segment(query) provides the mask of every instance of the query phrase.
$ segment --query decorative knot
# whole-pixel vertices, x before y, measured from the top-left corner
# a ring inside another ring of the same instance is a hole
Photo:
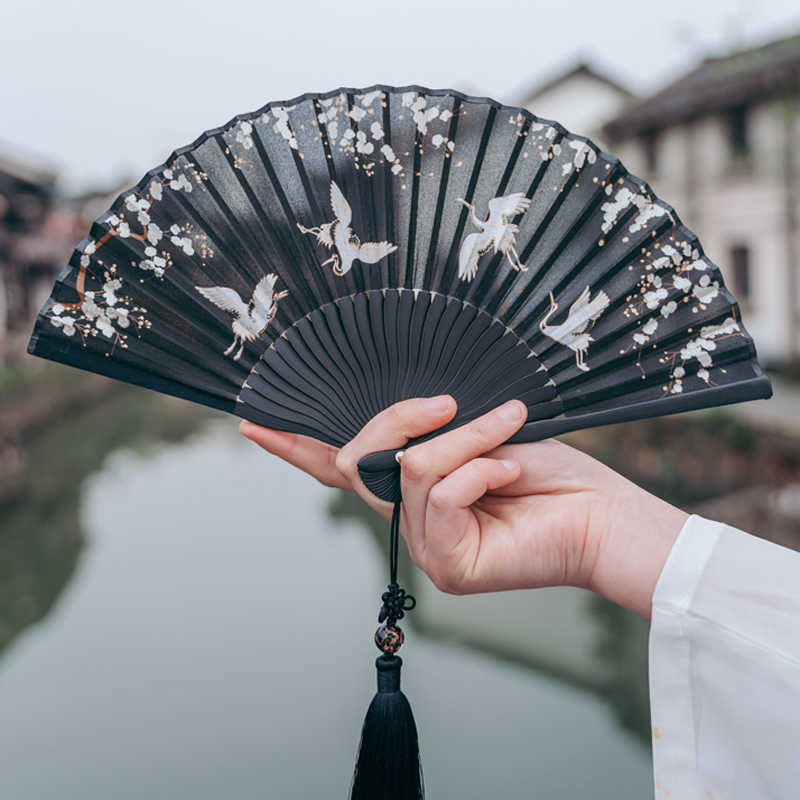
[[[406,612],[414,609],[416,605],[416,601],[414,597],[408,594],[396,583],[391,583],[381,597],[383,603],[378,616],[378,621],[382,623],[387,620],[390,626],[404,617]]]

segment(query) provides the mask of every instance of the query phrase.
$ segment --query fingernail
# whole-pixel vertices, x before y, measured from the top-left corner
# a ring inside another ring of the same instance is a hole
[[[498,462],[503,465],[503,467],[510,471],[515,471],[518,465],[516,461],[510,460],[502,459]]]
[[[503,421],[514,422],[521,420],[524,415],[524,407],[520,401],[513,400],[500,407],[498,410],[498,415]]]
[[[426,403],[429,409],[435,413],[443,413],[451,409],[453,402],[452,396],[446,395],[440,395],[427,399]]]

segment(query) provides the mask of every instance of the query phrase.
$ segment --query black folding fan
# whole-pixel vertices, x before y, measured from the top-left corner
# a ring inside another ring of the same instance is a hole
[[[520,109],[450,91],[378,86],[363,90],[347,89],[270,104],[204,134],[153,170],[98,218],[62,273],[38,318],[29,352],[230,412],[261,425],[307,435],[340,447],[377,413],[402,398],[452,394],[459,411],[447,428],[456,427],[514,397],[528,406],[528,421],[512,442],[533,441],[576,429],[771,396],[771,388],[720,273],[672,208],[590,141]],[[358,465],[365,484],[380,497],[397,503],[401,500],[395,452],[371,454]],[[391,633],[405,606],[393,575],[383,612]],[[367,770],[359,760],[353,797],[384,797],[362,786]],[[385,635],[382,679],[399,658]],[[408,796],[421,796],[421,784],[415,783]]]

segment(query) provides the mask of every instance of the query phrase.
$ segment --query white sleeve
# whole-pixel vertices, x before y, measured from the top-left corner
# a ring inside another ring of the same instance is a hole
[[[721,524],[693,516],[685,524],[667,560],[653,596],[649,664],[655,791],[656,800],[794,800],[800,796],[800,554]]]

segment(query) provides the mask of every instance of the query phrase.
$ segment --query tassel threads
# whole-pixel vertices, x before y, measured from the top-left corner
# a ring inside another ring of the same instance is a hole
[[[425,796],[419,757],[418,735],[410,704],[400,688],[402,658],[384,651],[376,660],[378,690],[368,709],[363,726],[359,753],[354,776],[351,800],[420,800]]]
[[[417,730],[410,704],[400,688],[400,676],[402,659],[395,654],[404,641],[403,630],[395,623],[416,606],[416,601],[397,584],[397,556],[399,532],[400,506],[399,500],[395,505],[390,528],[390,582],[382,597],[382,604],[378,617],[380,626],[375,633],[375,643],[382,653],[376,660],[378,690],[369,707],[364,722],[351,793],[351,800],[423,800],[424,790],[420,762]]]

